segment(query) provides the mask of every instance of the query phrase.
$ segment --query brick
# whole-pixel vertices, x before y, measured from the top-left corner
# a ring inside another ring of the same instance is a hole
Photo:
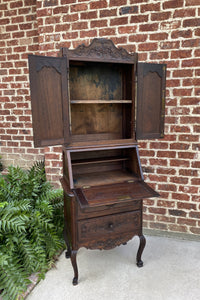
[[[178,218],[177,221],[178,224],[191,226],[195,226],[196,225],[196,221],[194,220],[192,220],[184,218]]]
[[[107,1],[106,0],[102,0],[100,1],[94,1],[90,2],[90,9],[95,9],[106,8],[107,6]]]
[[[185,5],[188,6],[194,6],[192,5],[197,6],[199,5],[199,0],[186,0],[186,1]]]
[[[187,78],[189,79],[184,79],[183,82],[183,86],[199,86],[200,84],[200,78]]]
[[[97,17],[97,11],[87,11],[89,12],[85,12],[81,13],[81,19],[86,19],[87,20],[92,19],[96,19]]]
[[[133,17],[132,15],[130,22],[133,23],[144,23],[148,22],[148,15],[137,15],[139,16],[135,15]]]
[[[118,6],[127,5],[127,0],[110,0],[110,6]]]
[[[45,18],[45,24],[55,24],[60,22],[60,16],[52,16]]]
[[[44,7],[46,7],[58,5],[58,0],[44,0]]]
[[[154,21],[163,21],[169,19],[171,16],[171,12],[169,11],[170,12],[166,12],[152,13],[151,16],[151,20]]]
[[[185,8],[183,9],[175,10],[173,16],[173,18],[178,18],[193,17],[191,16],[195,17],[195,9],[193,8]]]
[[[156,40],[160,41],[163,40],[167,40],[168,38],[168,33],[163,33],[165,32],[161,33],[150,34],[150,40]]]
[[[143,24],[139,26],[139,31],[146,32],[150,32],[159,30],[158,29],[158,23],[153,23],[151,24]]]
[[[149,209],[149,213],[160,214],[164,215],[166,213],[166,209],[164,208],[158,207],[160,208],[150,207],[149,207],[148,211]]]
[[[198,47],[200,43],[200,39],[199,38],[197,39],[190,39],[182,41],[182,47],[186,48],[188,47],[192,48],[190,47]]]
[[[168,143],[164,142],[151,142],[150,144],[150,148],[153,149],[167,149],[168,147]]]
[[[188,117],[190,116],[185,117],[187,116],[184,116],[180,118],[180,123],[185,124],[195,124],[195,123],[199,124],[199,117],[194,116]]]
[[[170,178],[170,182],[178,184],[188,184],[188,178],[182,177],[174,177],[176,176]]]
[[[193,201],[200,202],[200,196],[194,195],[192,195],[192,197],[191,201]]]
[[[200,49],[196,49],[194,52],[194,56],[196,57],[200,57]]]
[[[178,200],[181,201],[189,201],[190,197],[188,194],[184,193],[172,193],[172,199]]]
[[[198,192],[198,187],[192,186],[179,186],[179,191],[190,194],[197,194]]]
[[[171,132],[183,133],[187,133],[191,132],[190,127],[188,126],[182,126],[176,125],[172,125],[171,128]]]
[[[160,26],[161,30],[171,30],[175,29],[180,28],[181,24],[181,21],[179,20],[173,20],[175,21],[161,22]]]
[[[179,49],[180,45],[180,42],[178,41],[171,41],[173,42],[169,41],[165,41],[167,42],[161,42],[160,44],[160,48],[163,49]]]
[[[128,17],[120,17],[122,18],[118,18],[112,19],[110,21],[110,26],[123,25],[127,24],[128,22]]]
[[[176,170],[173,168],[157,168],[156,172],[158,173],[156,174],[162,174],[175,175],[176,174]]]
[[[171,117],[166,116],[165,119],[165,124],[177,124],[178,120],[178,118],[173,116]]]
[[[180,171],[179,169],[179,174],[183,176],[189,176],[193,177],[198,176],[198,170],[191,169],[187,170],[189,169],[181,169]]]
[[[169,209],[169,214],[175,216],[179,216],[186,217],[186,212],[185,212],[182,210],[175,209],[177,210],[173,209],[175,210]]]
[[[188,39],[186,38],[191,38],[192,36],[192,30],[190,29],[186,30],[176,30],[171,33],[171,38],[174,39],[180,38],[182,37]]]
[[[187,58],[192,56],[192,50],[175,50],[177,51],[172,51],[171,53],[171,57],[172,59],[181,58]]]
[[[1,18],[0,21],[0,25],[5,25],[10,23],[10,19],[8,18]]]
[[[156,220],[159,222],[171,223],[175,223],[176,218],[175,220],[175,218],[170,216],[171,217],[163,216],[158,215],[157,217],[156,215]]]
[[[172,208],[176,205],[175,204],[173,201],[159,200],[157,202],[158,207],[159,206],[164,207],[168,207]]]
[[[186,106],[191,105],[199,105],[200,103],[200,99],[192,97],[186,97],[182,99],[181,98],[180,104],[183,105],[188,105]]]
[[[122,45],[127,44],[127,37],[125,36],[122,36],[118,37],[112,37],[112,40],[114,44],[124,44]]]
[[[189,216],[192,218],[199,219],[200,219],[200,212],[192,212],[194,211],[190,212]]]
[[[156,43],[142,43],[144,44],[139,44],[138,47],[138,51],[153,51],[157,50],[158,46],[158,44]]]
[[[82,31],[80,32],[80,36],[81,38],[90,37],[95,37],[97,35],[97,31],[95,30],[90,30],[86,31]]]
[[[170,162],[170,166],[175,167],[188,167],[190,166],[190,162],[187,160],[173,159],[171,159]]]
[[[119,14],[122,15],[129,14],[138,13],[138,6],[124,6],[126,7],[121,7],[119,10]]]
[[[115,33],[116,29],[112,28],[106,28],[104,29],[100,29],[99,31],[99,35],[102,36],[108,36],[115,35]]]
[[[72,30],[79,30],[88,29],[88,22],[79,22],[72,24]]]
[[[157,157],[162,157],[171,158],[175,158],[176,156],[176,152],[174,151],[158,151],[157,153]]]
[[[174,87],[173,91],[173,95],[176,96],[191,96],[192,92],[192,87],[191,89],[187,88],[186,90],[186,88],[182,88],[176,89]]]
[[[165,9],[176,8],[183,7],[183,0],[178,0],[180,1],[175,0],[171,0],[169,1],[165,1],[163,4],[163,8]]]
[[[150,179],[152,183],[153,181],[156,182],[167,182],[167,176],[155,175],[153,175],[149,174],[148,179],[149,177],[149,181]]]
[[[58,24],[56,25],[55,26],[55,32],[68,31],[70,27],[70,25],[68,24]]]
[[[177,231],[180,232],[185,232],[186,234],[187,230],[187,227],[185,226],[170,224],[168,226],[168,230],[174,231],[177,232]]]
[[[193,131],[199,133],[200,133],[200,125],[196,125],[195,127],[194,125]]]
[[[157,52],[151,52],[150,55],[150,60],[159,60],[168,59],[169,57],[169,52],[159,51],[160,52],[155,51]]]
[[[150,159],[149,161],[151,165],[166,166],[167,166],[167,160],[165,159]]]
[[[63,39],[66,39],[64,40],[69,39],[77,39],[78,37],[78,32],[68,32],[62,35]]]
[[[179,137],[179,141],[185,142],[183,141],[190,142],[198,142],[199,138],[198,140],[198,135],[180,135]]]
[[[148,156],[152,157],[155,156],[155,151],[151,150],[144,150],[140,149],[140,155],[143,156]]]
[[[190,18],[192,19],[187,19],[183,20],[183,27],[196,27],[200,26],[200,18]]]
[[[200,178],[193,178],[192,177],[191,182],[192,185],[196,185],[200,186]]]
[[[23,5],[23,1],[13,1],[15,2],[11,2],[10,5],[10,9],[22,7]]]
[[[141,4],[140,9],[141,13],[147,12],[150,11],[159,11],[160,9],[160,3],[150,3],[148,4]]]
[[[148,36],[147,34],[136,34],[132,35],[129,35],[129,41],[132,42],[145,42],[147,40]],[[134,26],[128,27],[130,26],[126,26],[124,27],[119,27],[119,29],[118,29],[120,34],[127,33],[131,33],[131,30],[134,30],[135,33],[137,29],[136,25],[134,28]]]
[[[117,14],[117,9],[106,9],[104,10],[100,10],[100,16],[101,18],[106,17],[110,17],[118,15]]]
[[[71,13],[75,12],[84,11],[88,10],[88,5],[85,3],[80,3],[82,4],[78,4],[72,5],[70,7],[70,11]]]
[[[75,0],[61,0],[61,5],[63,5],[71,3],[75,3],[77,1]]]
[[[150,223],[150,228],[155,229],[157,229],[167,231],[168,229],[168,225],[167,224],[159,223],[155,222],[157,223]]]

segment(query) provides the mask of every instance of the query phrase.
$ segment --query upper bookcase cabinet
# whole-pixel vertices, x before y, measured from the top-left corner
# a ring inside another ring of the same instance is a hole
[[[72,145],[113,144],[135,143],[137,139],[163,138],[164,130],[165,81],[166,65],[162,64],[156,64],[138,63],[137,53],[129,54],[124,48],[116,48],[111,40],[103,39],[94,39],[89,46],[81,45],[73,50],[62,48],[59,57],[53,57],[29,55],[29,64],[34,140],[35,147],[47,146],[60,144],[68,146]]]

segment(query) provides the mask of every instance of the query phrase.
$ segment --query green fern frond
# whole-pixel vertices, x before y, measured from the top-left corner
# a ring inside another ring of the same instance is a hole
[[[16,300],[16,297],[25,290],[28,283],[27,278],[32,272],[38,272],[42,278],[46,271],[52,263],[53,256],[64,247],[63,232],[63,194],[61,190],[56,191],[52,188],[50,183],[46,181],[45,173],[44,162],[39,162],[34,164],[30,170],[25,171],[18,167],[11,166],[7,175],[0,175],[0,290],[3,290],[3,299]]]

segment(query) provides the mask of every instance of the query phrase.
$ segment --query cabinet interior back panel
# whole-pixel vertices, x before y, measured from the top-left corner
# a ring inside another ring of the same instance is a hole
[[[122,135],[122,104],[114,104],[75,104],[71,106],[71,116],[72,134],[88,134],[111,133],[115,134],[115,138],[120,138]]]
[[[120,69],[116,66],[108,64],[89,63],[85,64],[81,63],[78,65],[70,65],[69,75],[70,97],[71,100],[114,100],[114,99],[118,100],[122,99],[122,75]]]

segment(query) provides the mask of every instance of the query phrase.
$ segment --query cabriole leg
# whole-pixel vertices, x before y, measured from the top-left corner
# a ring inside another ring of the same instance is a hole
[[[140,237],[139,235],[140,241],[140,243],[139,248],[137,254],[137,265],[138,267],[142,267],[143,265],[143,261],[141,259],[142,254],[145,246],[146,244],[146,240],[144,236],[142,234]]]
[[[73,250],[71,252],[71,261],[74,271],[74,275],[73,282],[72,280],[73,285],[77,285],[78,283],[78,271],[76,259],[77,253],[77,251]]]

